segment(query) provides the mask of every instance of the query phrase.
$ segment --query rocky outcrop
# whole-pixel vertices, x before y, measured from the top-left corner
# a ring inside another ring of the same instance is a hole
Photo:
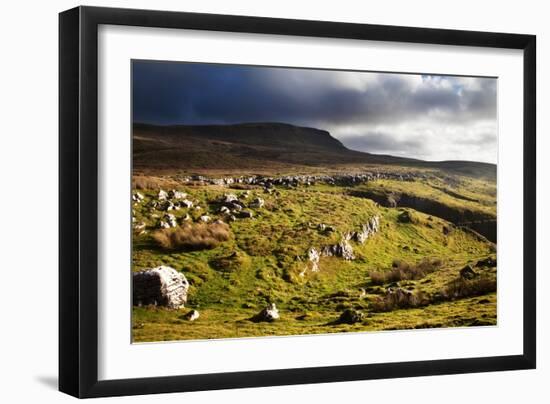
[[[364,244],[368,238],[378,232],[379,226],[380,221],[379,216],[373,216],[367,223],[362,225],[360,230],[352,234],[352,238],[360,244]]]
[[[331,245],[326,245],[319,250],[313,247],[308,250],[307,255],[308,260],[312,263],[311,271],[315,272],[319,270],[319,260],[321,256],[328,257],[340,257],[346,260],[354,260],[355,258],[353,247],[349,241],[355,241],[360,244],[364,244],[368,238],[377,233],[380,227],[380,217],[377,215],[369,219],[366,223],[362,225],[359,231],[353,232],[347,232],[343,234],[339,243]],[[322,223],[315,226],[318,230],[326,233],[336,231],[333,227]],[[307,266],[300,275],[304,275],[308,268]]]
[[[322,251],[322,255],[327,257],[334,256],[343,258],[345,260],[351,260],[355,259],[355,254],[354,256],[353,248],[347,239],[344,237],[340,242],[336,244],[323,247]]]
[[[311,266],[310,270],[313,272],[318,272],[319,270],[319,266],[320,254],[318,250],[314,247],[311,247],[308,251],[308,259],[311,264]]]
[[[189,287],[189,283],[183,274],[180,273],[173,268],[166,266],[160,266],[158,267],[133,273],[133,305],[156,305],[163,306],[174,309],[183,307],[187,300],[187,296]]]
[[[385,207],[402,207],[411,208],[429,215],[437,216],[458,226],[470,228],[485,237],[492,242],[497,242],[497,222],[493,214],[447,205],[437,200],[405,193],[387,193],[376,191],[350,191],[350,195],[371,199]],[[402,219],[407,219],[404,215]]]

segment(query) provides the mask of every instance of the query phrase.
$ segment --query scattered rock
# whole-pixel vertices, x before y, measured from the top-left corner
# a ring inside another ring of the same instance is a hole
[[[362,321],[363,317],[363,314],[359,311],[352,309],[346,309],[340,316],[337,322],[341,324],[354,324]]]
[[[187,196],[188,195],[184,192],[182,192],[175,190],[171,190],[168,192],[168,196],[169,198],[178,199],[185,199]]]
[[[238,197],[234,194],[225,194],[222,199],[222,202],[228,204],[235,202],[238,202]]]
[[[228,207],[234,211],[241,211],[243,207],[240,203],[233,202],[233,203],[228,204]]]
[[[261,208],[264,206],[265,202],[262,198],[258,197],[257,196],[249,205],[249,207],[254,208]]]
[[[222,214],[230,214],[230,209],[228,207],[224,206],[222,206],[219,211]]]
[[[211,220],[210,216],[206,215],[201,215],[203,216],[200,216],[199,220],[202,222],[206,223],[210,221]]]
[[[191,310],[183,316],[185,320],[192,321],[194,321],[198,319],[199,317],[200,316],[198,311],[196,310]]]
[[[320,231],[325,231],[327,227],[325,224],[321,223],[319,225],[318,223],[317,229]]]
[[[253,321],[258,322],[272,322],[280,318],[279,313],[276,307],[275,303],[271,303],[265,308],[260,311],[257,315],[252,318]]]
[[[166,214],[163,219],[164,219],[164,223],[165,221],[169,226],[170,227],[176,227],[177,225],[177,221],[176,217],[172,214]]]
[[[238,213],[238,216],[241,218],[253,218],[254,215],[252,211],[243,210]]]
[[[137,192],[132,195],[133,202],[139,202],[143,201],[144,197],[141,193]]]
[[[232,222],[236,221],[236,217],[234,215],[230,215],[228,218],[228,220]]]
[[[158,208],[163,211],[168,211],[175,210],[179,209],[179,206],[177,206],[171,201],[166,200],[164,201],[158,205]]]
[[[165,191],[161,189],[158,194],[157,199],[161,201],[169,199],[168,198],[168,193]]]
[[[188,208],[188,209],[193,207],[193,202],[187,199],[182,199],[184,200],[179,201],[179,206],[183,207]]]
[[[146,224],[143,222],[141,222],[134,225],[134,230],[139,231],[137,232],[144,230],[146,228]]]
[[[133,273],[133,305],[150,305],[148,304],[163,306],[174,309],[183,307],[187,300],[187,296],[189,283],[183,274],[180,273],[173,268],[166,266],[160,266],[158,267]]]

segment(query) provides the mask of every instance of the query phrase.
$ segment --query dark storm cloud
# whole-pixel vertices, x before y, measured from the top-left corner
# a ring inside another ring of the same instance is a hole
[[[133,121],[166,124],[200,124],[252,122],[282,122],[328,129],[336,137],[354,139],[348,141],[347,146],[359,150],[402,154],[403,150],[413,157],[434,158],[427,149],[432,142],[450,142],[455,145],[474,135],[480,122],[496,122],[496,80],[453,77],[330,71],[240,66],[135,61],[133,65]],[[496,138],[496,125],[489,129],[484,125],[484,133]],[[471,135],[466,137],[457,133],[461,128]],[[416,129],[407,131],[404,125],[413,125]],[[483,159],[495,160],[486,154]]]

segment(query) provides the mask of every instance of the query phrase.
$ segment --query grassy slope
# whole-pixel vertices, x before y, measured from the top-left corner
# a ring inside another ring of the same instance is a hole
[[[494,246],[458,229],[446,236],[441,229],[450,223],[414,211],[419,220],[416,224],[401,224],[397,219],[400,210],[381,207],[369,199],[350,196],[346,188],[323,186],[281,190],[279,196],[264,194],[261,189],[253,189],[251,199],[256,195],[266,199],[266,207],[255,210],[255,219],[241,219],[231,224],[233,238],[212,250],[168,253],[156,249],[150,239],[150,228],[147,234],[134,236],[133,270],[166,264],[182,271],[192,284],[186,309],[176,311],[150,307],[133,307],[134,341],[145,341],[320,333],[489,324],[496,324],[496,294],[436,304],[417,309],[399,310],[387,313],[369,313],[369,303],[383,290],[370,284],[368,273],[373,270],[389,269],[394,258],[414,262],[426,257],[443,259],[443,267],[420,281],[400,281],[400,286],[433,295],[456,277],[460,268],[492,253]],[[350,263],[337,258],[321,258],[320,272],[302,277],[297,276],[306,263],[294,260],[296,255],[303,255],[309,247],[335,243],[343,231],[354,230],[373,215],[380,215],[382,230],[363,245],[353,244],[357,259]],[[195,219],[206,212],[213,217],[217,217],[215,200],[229,190],[220,186],[180,186],[204,209],[188,211]],[[460,193],[478,201],[475,208],[491,210],[491,186],[481,181],[461,178]],[[271,324],[251,322],[247,320],[264,307],[267,300],[275,301],[280,311],[281,320]],[[360,309],[368,315],[362,323],[353,325],[330,325],[348,307]],[[152,212],[142,203],[134,206],[137,222],[143,221],[153,227],[158,219],[151,217]],[[450,195],[427,184],[399,182],[391,186],[415,186],[415,192],[435,192],[437,197],[446,198]],[[219,265],[219,259],[236,251],[240,254],[237,265]],[[191,308],[199,309],[201,316],[196,322],[185,321],[180,317]],[[326,235],[315,229],[319,222],[336,227],[337,233]],[[388,182],[376,181],[371,186],[388,186]],[[187,209],[174,212],[177,216],[185,216]],[[360,296],[360,288],[367,289],[367,296]],[[156,191],[143,191],[150,199]],[[474,203],[459,198],[458,203]]]

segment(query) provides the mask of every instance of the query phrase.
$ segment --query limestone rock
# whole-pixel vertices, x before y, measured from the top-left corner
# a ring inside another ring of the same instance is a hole
[[[265,202],[262,198],[256,197],[249,205],[249,207],[254,208],[261,208],[264,206]]]
[[[137,192],[132,195],[133,202],[139,202],[143,201],[144,197],[140,192]]]
[[[272,322],[280,318],[279,313],[277,308],[276,307],[275,303],[271,303],[261,311],[255,316],[252,319],[253,321],[258,322]]]
[[[324,256],[334,256],[341,257],[345,260],[354,260],[355,258],[353,248],[345,236],[338,244],[331,245],[323,247],[322,254]]]
[[[238,197],[234,194],[225,194],[222,199],[222,202],[227,204],[235,202],[238,202]]]
[[[167,200],[168,198],[168,193],[165,191],[161,189],[158,194],[158,195],[157,199],[162,201],[163,200]]]
[[[187,199],[182,199],[184,200],[179,201],[179,206],[187,208],[192,208],[193,206],[193,202]]]
[[[189,283],[183,274],[168,266],[160,266],[158,267],[133,273],[133,305],[150,305],[148,304],[163,306],[174,309],[183,307],[187,300],[187,295],[189,287]]]
[[[175,199],[184,199],[188,196],[187,195],[185,192],[181,192],[176,190],[172,190],[168,192],[168,197]]]
[[[190,311],[184,315],[184,319],[188,320],[189,321],[194,321],[198,319],[200,315],[198,311],[196,310],[192,310]]]
[[[318,272],[319,270],[319,266],[320,254],[318,250],[314,247],[311,247],[308,251],[308,258],[311,263],[311,271],[314,272]]]
[[[164,223],[165,221],[169,226],[170,227],[176,227],[177,225],[177,221],[176,217],[172,214],[166,214],[163,219],[164,219]]]
[[[367,223],[362,225],[360,230],[354,233],[354,240],[363,245],[367,239],[372,235],[378,232],[379,226],[379,216],[373,216]]]

